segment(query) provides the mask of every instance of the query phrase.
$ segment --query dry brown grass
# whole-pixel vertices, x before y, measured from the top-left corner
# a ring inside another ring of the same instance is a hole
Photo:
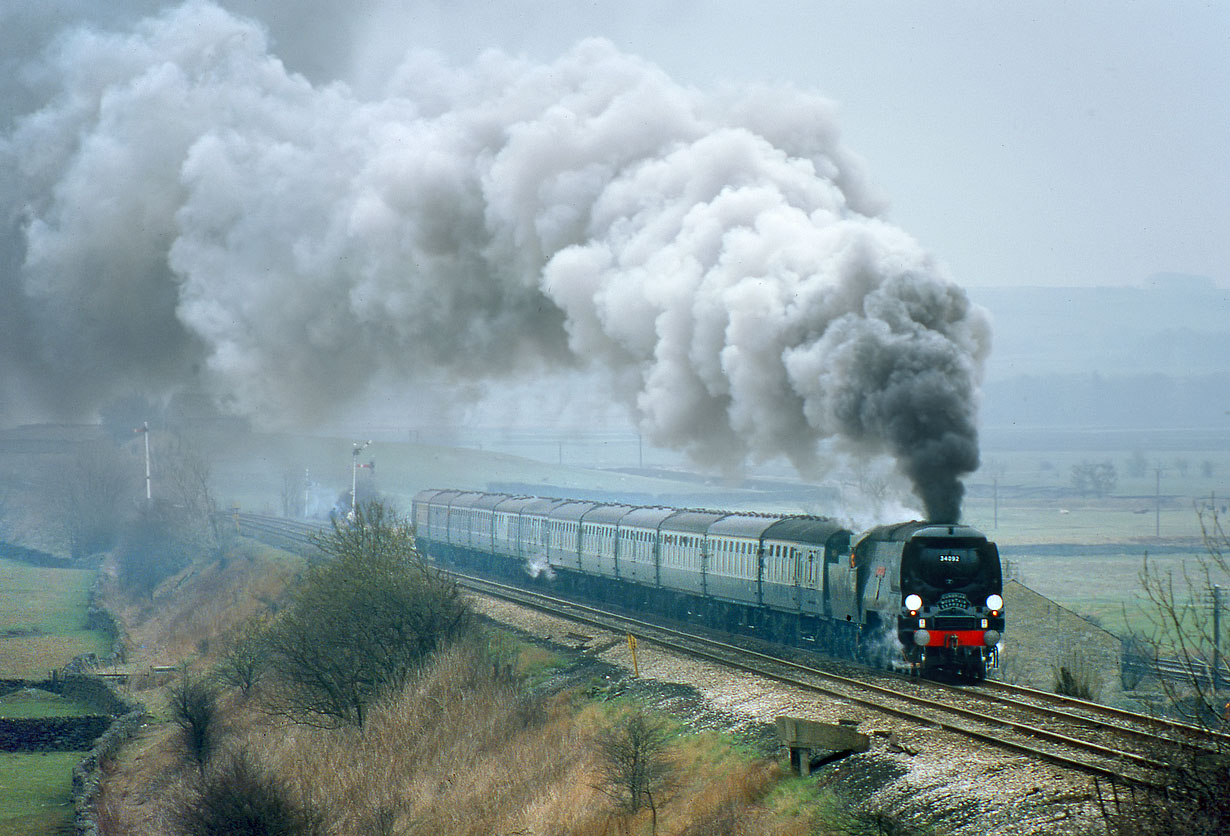
[[[539,703],[521,693],[516,682],[494,676],[487,656],[472,644],[450,649],[403,692],[374,711],[365,728],[273,736],[258,725],[243,745],[259,754],[304,794],[322,800],[338,833],[369,832],[479,834],[525,829],[519,820],[526,815],[560,819],[551,799],[560,797],[554,786],[562,776],[584,772],[588,752],[574,724],[570,700]],[[587,789],[580,810],[598,807],[597,793]],[[323,775],[319,763],[334,765]]]
[[[484,649],[469,643],[449,650],[396,697],[377,707],[365,728],[324,730],[292,725],[259,712],[258,702],[230,696],[222,705],[226,732],[220,751],[244,752],[284,781],[296,801],[309,803],[326,818],[329,834],[450,834],[454,836],[488,836],[495,833],[588,836],[651,833],[648,813],[626,819],[613,816],[608,798],[592,787],[598,776],[591,743],[596,728],[610,716],[609,707],[591,705],[568,693],[537,699],[525,695],[518,681],[496,674]],[[674,796],[659,812],[658,833],[667,836],[791,836],[808,832],[794,817],[780,817],[760,802],[785,775],[776,763],[749,759],[712,734],[696,738],[684,735],[673,746],[678,778]],[[178,740],[166,725],[150,730],[113,768],[103,799],[107,834],[142,836],[174,832],[173,808],[195,777]]]
[[[221,737],[215,759],[239,752],[276,776],[295,800],[320,812],[330,834],[371,834],[485,836],[498,833],[549,836],[649,835],[652,825],[647,812],[626,820],[612,815],[609,799],[593,787],[598,775],[592,743],[596,730],[610,719],[611,709],[570,694],[532,696],[523,678],[547,664],[540,649],[517,647],[514,642],[474,639],[443,652],[399,694],[374,708],[365,727],[324,730],[290,724],[261,712],[260,685],[248,700],[231,690],[220,700]],[[203,673],[245,621],[279,596],[299,565],[259,555],[196,567],[166,583],[150,602],[116,599],[122,620],[135,644],[144,644],[147,662],[188,660]],[[799,836],[812,830],[796,813],[780,814],[762,801],[785,776],[778,765],[738,754],[717,735],[681,736],[673,745],[676,793],[659,812],[657,833],[666,836]],[[175,810],[201,778],[172,723],[151,724],[109,767],[99,807],[103,836],[150,836],[176,833]],[[163,718],[158,695],[167,682],[151,679],[145,698]]]
[[[279,600],[291,582],[304,568],[305,562],[300,558],[252,544],[243,544],[233,549],[224,560],[195,563],[161,584],[150,599],[126,594],[114,581],[114,571],[107,571],[108,582],[104,584],[104,602],[127,631],[130,663],[160,665],[178,664],[195,659],[211,664],[243,624],[268,608],[269,602]]]

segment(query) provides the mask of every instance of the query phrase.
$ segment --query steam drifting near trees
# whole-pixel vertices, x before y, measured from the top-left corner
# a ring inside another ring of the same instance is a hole
[[[0,139],[0,281],[7,304],[0,314],[0,386],[8,403],[27,398],[64,413],[89,411],[118,390],[191,385],[209,390],[226,408],[269,424],[298,424],[371,387],[433,379],[484,381],[574,366],[604,369],[647,439],[714,466],[784,455],[804,474],[818,471],[818,442],[830,438],[845,451],[893,454],[933,520],[957,519],[962,475],[977,468],[977,386],[990,337],[986,318],[910,235],[883,220],[855,159],[839,145],[831,103],[793,89],[763,88],[698,92],[603,40],[584,41],[546,66],[492,52],[459,69],[432,55],[410,53],[379,97],[361,97],[344,84],[316,85],[284,69],[259,25],[206,2],[190,2],[121,32],[65,32],[29,72],[51,95],[5,126]]]

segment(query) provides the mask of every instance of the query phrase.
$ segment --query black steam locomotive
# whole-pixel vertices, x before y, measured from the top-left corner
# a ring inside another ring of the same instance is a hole
[[[912,672],[978,681],[998,662],[998,647],[1005,624],[998,548],[979,531],[965,526],[914,522],[876,528],[857,537],[832,519],[605,503],[578,500],[451,490],[426,490],[415,496],[412,514],[421,551],[435,558],[495,575],[546,578],[581,595],[733,631],[750,632],[776,642],[812,646],[823,651],[876,664],[908,667]]]

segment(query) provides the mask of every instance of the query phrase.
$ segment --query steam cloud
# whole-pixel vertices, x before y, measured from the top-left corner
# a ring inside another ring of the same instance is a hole
[[[761,88],[698,92],[603,40],[584,41],[547,66],[489,52],[462,69],[429,54],[409,54],[380,96],[361,97],[344,84],[315,85],[281,65],[260,26],[207,2],[189,2],[119,33],[80,29],[63,34],[27,73],[50,93],[0,134],[2,349],[0,388],[9,404],[27,398],[64,413],[88,411],[120,391],[190,385],[210,392],[227,408],[270,424],[296,424],[375,386],[432,379],[489,380],[573,366],[605,368],[647,439],[715,465],[786,455],[802,473],[817,472],[820,440],[860,453],[894,455],[933,520],[958,519],[963,476],[977,467],[976,391],[989,341],[987,319],[910,235],[876,217],[882,208],[863,182],[857,161],[840,146],[830,103],[799,91]]]

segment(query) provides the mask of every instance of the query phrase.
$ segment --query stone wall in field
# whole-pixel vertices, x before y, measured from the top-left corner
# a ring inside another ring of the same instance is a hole
[[[81,717],[63,717],[0,719],[0,751],[15,752],[88,751],[113,721],[110,716],[93,715]]]
[[[1077,683],[1088,682],[1099,701],[1112,702],[1123,693],[1120,673],[1122,650],[1120,638],[1075,612],[1061,606],[1017,581],[1011,580],[1004,584],[1006,624],[1001,666],[995,678],[1048,691],[1055,691],[1057,678],[1066,670],[1069,677]]]
[[[88,706],[99,713],[93,716],[22,719],[0,719],[0,751],[42,752],[47,751],[82,751],[87,753],[73,770],[73,793],[76,812],[75,833],[79,836],[97,836],[98,830],[95,807],[101,780],[101,764],[116,754],[127,740],[138,731],[145,719],[145,709],[142,704],[128,700],[115,691],[107,681],[98,676],[57,673],[52,679],[40,681],[22,680],[0,680],[0,692],[22,688],[34,688],[55,693]]]

